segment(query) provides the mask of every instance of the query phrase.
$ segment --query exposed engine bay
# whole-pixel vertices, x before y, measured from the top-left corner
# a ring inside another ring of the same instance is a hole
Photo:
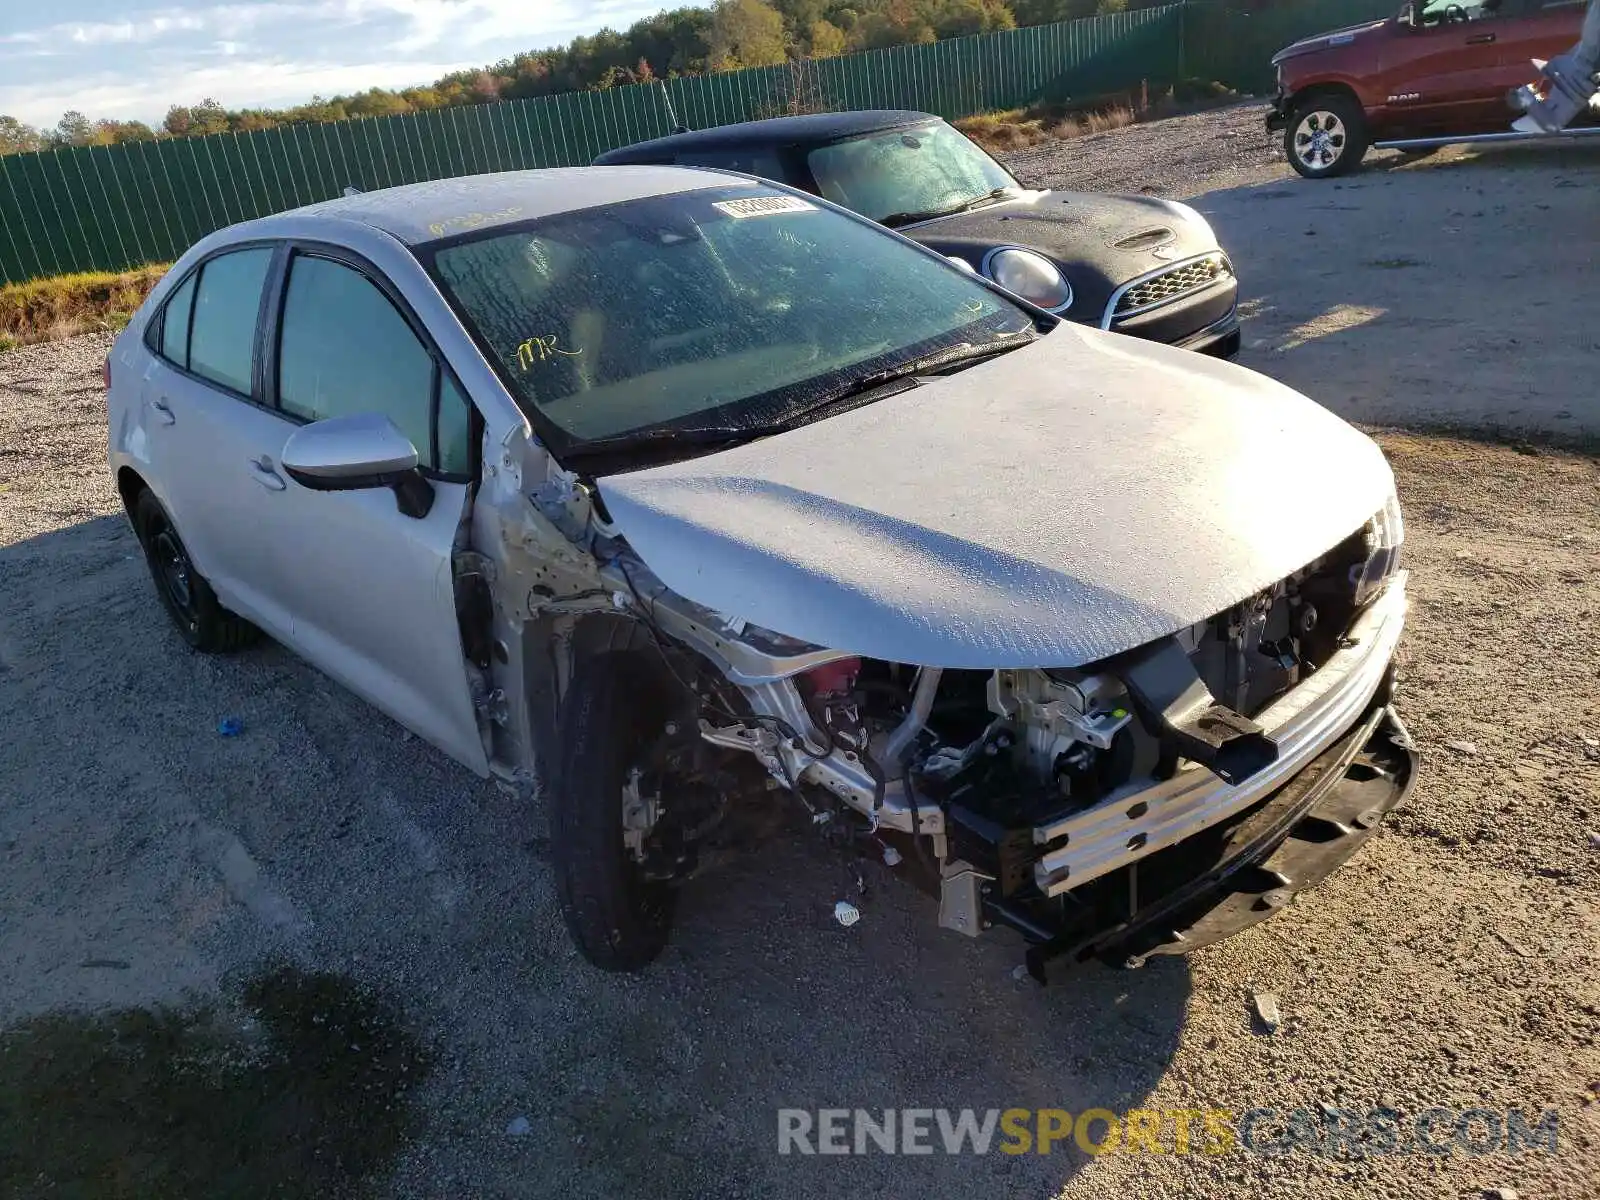
[[[1004,926],[1021,935],[1036,978],[1051,959],[1095,957],[1127,963],[1204,946],[1262,919],[1341,864],[1404,795],[1414,774],[1409,744],[1389,702],[1394,654],[1406,616],[1402,521],[1391,472],[1374,444],[1287,389],[1204,357],[1061,328],[1039,344],[1047,356],[1023,373],[1010,353],[773,437],[593,478],[550,469],[519,526],[494,525],[480,544],[511,569],[493,584],[481,706],[494,762],[527,762],[516,735],[551,711],[552,841],[567,926],[592,963],[635,970],[662,950],[675,887],[779,821],[818,836],[845,866],[826,890],[858,898],[887,870],[936,897],[941,926],[970,936]],[[1091,363],[1072,377],[1094,385],[1045,387],[1054,353]],[[1123,385],[1156,360],[1164,383],[1123,402]],[[1289,428],[1316,456],[1282,453]],[[985,481],[956,496],[948,479]]]
[[[1090,944],[1108,919],[1105,898],[1127,918],[1140,910],[1140,870],[1156,883],[1143,902],[1192,879],[1194,864],[1155,860],[1183,856],[1191,832],[1220,836],[1259,805],[1237,804],[1177,839],[1145,832],[1117,833],[1118,853],[1087,863],[1051,861],[1095,844],[1075,835],[1073,824],[1131,799],[1130,818],[1147,817],[1155,789],[1208,777],[1222,792],[1239,792],[1278,761],[1280,745],[1255,719],[1359,644],[1351,625],[1381,592],[1398,583],[1399,517],[1396,508],[1272,587],[1167,639],[1083,668],[969,670],[911,666],[823,650],[702,608],[667,590],[618,540],[608,561],[622,584],[613,600],[645,622],[687,701],[682,722],[673,722],[662,770],[643,783],[635,773],[624,805],[625,842],[656,879],[694,871],[697,837],[714,833],[721,813],[756,790],[794,793],[830,842],[863,855],[901,863],[940,899],[940,924],[972,936],[998,922],[1017,928],[1032,946],[1028,965],[1042,978],[1044,960]],[[662,855],[663,816],[677,806],[679,819]],[[1376,702],[1387,712],[1387,674]]]

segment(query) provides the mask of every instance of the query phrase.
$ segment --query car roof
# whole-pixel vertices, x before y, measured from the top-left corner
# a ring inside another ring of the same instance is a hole
[[[866,110],[790,116],[720,126],[697,131],[685,132],[638,143],[602,154],[594,160],[597,165],[612,165],[655,161],[682,151],[757,147],[773,144],[821,144],[848,137],[923,124],[941,119],[935,115],[911,110]]]
[[[634,166],[626,169],[590,167],[556,168],[466,176],[398,186],[328,200],[248,223],[250,236],[270,236],[276,223],[302,224],[302,218],[327,218],[372,226],[412,246],[462,234],[577,210],[745,182],[714,170],[671,166]]]

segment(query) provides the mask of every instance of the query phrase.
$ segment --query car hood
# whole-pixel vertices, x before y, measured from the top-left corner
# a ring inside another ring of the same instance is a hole
[[[1393,18],[1385,18],[1377,21],[1363,23],[1325,32],[1293,43],[1276,53],[1270,62],[1273,68],[1288,59],[1338,46],[1346,45],[1364,35],[1382,29]]]
[[[987,251],[998,246],[1024,246],[1041,252],[1061,265],[1075,292],[1075,301],[1067,316],[1081,320],[1099,319],[1116,287],[1167,264],[1218,249],[1214,233],[1192,219],[1187,211],[1159,198],[1047,190],[906,227],[899,231],[942,254],[960,257],[979,268]]]
[[[666,586],[700,605],[818,645],[896,662],[966,668],[1081,665],[1130,649],[1208,618],[1298,570],[1360,528],[1385,502],[1394,483],[1375,443],[1320,406],[1259,374],[1189,352],[1063,323],[1034,344],[846,413],[713,455],[599,479],[599,491],[618,530]]]

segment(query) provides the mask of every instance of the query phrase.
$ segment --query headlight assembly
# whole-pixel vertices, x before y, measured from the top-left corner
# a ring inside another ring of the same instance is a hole
[[[1355,603],[1359,607],[1375,596],[1399,569],[1404,538],[1403,518],[1397,494],[1391,491],[1385,505],[1368,523],[1365,532],[1368,555],[1356,578]]]
[[[1002,248],[991,253],[985,264],[985,272],[996,284],[1042,308],[1053,311],[1065,309],[1071,305],[1073,297],[1071,286],[1056,266],[1043,256],[1035,252],[1019,248]]]

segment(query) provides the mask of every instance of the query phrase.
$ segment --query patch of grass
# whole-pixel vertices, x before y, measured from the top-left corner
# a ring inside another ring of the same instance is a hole
[[[427,1075],[429,1060],[423,1046],[384,1002],[344,977],[281,967],[247,982],[242,997],[245,1021],[210,1009],[125,1009],[105,1015],[49,1014],[0,1033],[0,1195],[18,1200],[60,1196],[88,1200],[156,1196],[172,1200],[258,1200],[294,1196],[340,1197],[362,1191],[389,1169],[416,1122],[407,1096]]]
[[[56,276],[0,286],[0,351],[28,342],[54,340],[96,330],[121,330],[167,269],[167,264],[152,264],[124,272],[88,272]]]
[[[1037,106],[1027,109],[1015,109],[983,114],[956,120],[955,126],[974,141],[992,151],[1015,151],[1056,139],[1076,137],[1131,125],[1138,119],[1133,109],[1124,103],[1095,111],[1069,113],[1053,106]]]
[[[1239,94],[1221,82],[1189,79],[1168,88],[1090,97],[1067,103],[1044,104],[980,114],[956,120],[953,124],[976,143],[993,152],[1015,151],[1052,141],[1102,133],[1144,121],[1199,111],[1238,101]]]

